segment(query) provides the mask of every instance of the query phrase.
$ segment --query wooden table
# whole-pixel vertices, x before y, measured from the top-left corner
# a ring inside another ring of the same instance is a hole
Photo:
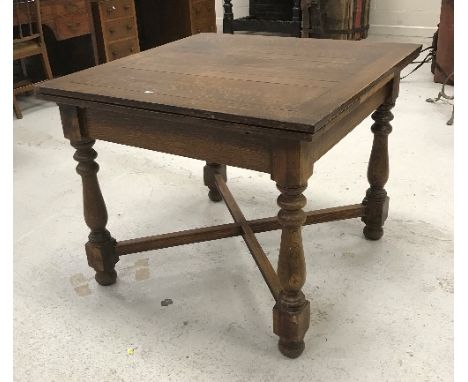
[[[384,188],[389,172],[387,138],[391,131],[392,109],[398,94],[400,71],[419,54],[420,45],[303,39],[263,36],[201,34],[64,77],[40,84],[37,89],[39,97],[59,103],[64,134],[76,150],[77,172],[82,176],[85,220],[91,231],[85,247],[89,265],[95,269],[97,283],[108,286],[116,281],[115,265],[120,257],[128,254],[186,244],[242,235],[276,302],[273,311],[273,330],[279,337],[279,350],[291,359],[300,355],[304,348],[304,336],[309,326],[310,311],[309,304],[301,290],[306,276],[301,230],[303,225],[360,217],[365,224],[364,237],[375,241],[382,237],[389,199]],[[212,201],[225,201],[235,223],[121,241],[116,241],[106,229],[107,211],[97,178],[98,166],[93,145],[97,139],[204,160],[204,181]],[[372,128],[374,139],[368,169],[369,188],[362,203],[308,212],[302,211],[307,202],[303,194],[315,162],[336,144],[375,109]],[[247,221],[226,185],[226,164],[271,174],[280,192],[277,202],[280,208],[278,216]],[[255,237],[255,233],[282,229],[278,266],[276,273]]]

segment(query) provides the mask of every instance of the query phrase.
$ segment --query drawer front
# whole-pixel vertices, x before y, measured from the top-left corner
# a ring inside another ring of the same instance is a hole
[[[129,17],[135,15],[134,0],[100,0],[99,4],[101,11],[102,18],[105,20],[109,20],[122,17]]]
[[[201,0],[192,2],[191,7],[192,33],[212,32],[216,32],[216,26],[215,5],[213,0]]]
[[[88,16],[87,14],[78,14],[76,15],[70,15],[65,18],[60,18],[56,19],[56,39],[61,40],[66,39],[91,33],[91,29]]]
[[[120,58],[139,52],[139,46],[137,38],[130,38],[122,41],[114,42],[108,44],[106,49],[107,53],[107,61],[111,61]]]
[[[65,1],[61,1],[58,5],[59,9],[58,10],[58,15],[64,15],[81,13],[85,13],[87,12],[87,8],[86,1],[84,0],[67,0]]]
[[[108,21],[103,24],[103,32],[105,36],[106,41],[113,41],[125,38],[133,37],[137,37],[137,26],[135,17],[131,17],[127,18],[121,18],[113,20]]]
[[[42,19],[52,17],[58,17],[67,16],[71,14],[87,13],[87,5],[86,0],[43,0],[40,5],[41,17]]]

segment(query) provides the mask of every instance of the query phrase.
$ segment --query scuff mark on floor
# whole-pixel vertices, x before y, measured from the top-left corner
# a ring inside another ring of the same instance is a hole
[[[90,295],[92,292],[89,286],[89,279],[86,278],[81,272],[70,277],[70,281],[73,287],[75,292],[78,296],[83,297]]]

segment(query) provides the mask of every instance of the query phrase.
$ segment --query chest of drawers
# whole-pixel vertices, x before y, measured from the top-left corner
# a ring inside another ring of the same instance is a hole
[[[91,0],[90,5],[91,18],[93,25],[92,32],[93,47],[95,51],[96,64],[107,62],[133,54],[140,51],[138,35],[138,31],[134,0]]]
[[[190,20],[191,34],[203,33],[210,32],[216,32],[216,25],[215,4],[213,0],[190,0]]]
[[[161,45],[199,33],[216,32],[215,0],[135,0],[139,31],[140,46],[142,50],[150,49]]]

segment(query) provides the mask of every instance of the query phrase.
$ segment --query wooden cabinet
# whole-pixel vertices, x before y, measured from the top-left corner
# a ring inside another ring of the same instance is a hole
[[[140,45],[142,50],[148,49],[198,33],[212,32],[216,32],[215,0],[135,0],[139,31]]]
[[[138,33],[137,21],[134,0],[90,0],[90,13],[93,26],[92,36],[95,53],[96,64],[107,62],[133,54],[140,51]]]
[[[454,0],[442,0],[441,13],[439,27],[437,35],[436,48],[436,56],[434,61],[433,59],[433,65],[434,81],[443,84],[454,71]],[[450,77],[447,83],[453,85],[454,81],[454,77]]]
[[[136,33],[136,26],[135,22],[134,17],[129,17],[127,18],[121,18],[113,20],[106,22],[103,28],[103,33],[105,37],[109,42],[129,37],[130,36],[134,36]]]
[[[192,34],[195,34],[205,32],[216,32],[216,24],[215,5],[213,0],[190,0],[190,25]]]
[[[135,15],[135,6],[133,0],[97,0],[101,14],[102,20],[110,20],[118,18],[127,17],[131,17]]]
[[[216,23],[215,4],[214,0],[90,0],[90,11],[94,27],[93,42],[97,64],[114,60],[139,51],[148,49],[198,33],[211,32],[216,32]]]
[[[130,38],[128,39],[118,40],[114,42],[109,42],[107,47],[108,53],[108,61],[110,61],[130,55],[139,52],[138,40],[134,38]]]
[[[76,14],[70,14],[65,18],[57,18],[55,23],[55,27],[56,35],[58,40],[63,40],[79,36],[85,35],[90,33],[90,27],[88,15],[85,13],[78,13]]]

